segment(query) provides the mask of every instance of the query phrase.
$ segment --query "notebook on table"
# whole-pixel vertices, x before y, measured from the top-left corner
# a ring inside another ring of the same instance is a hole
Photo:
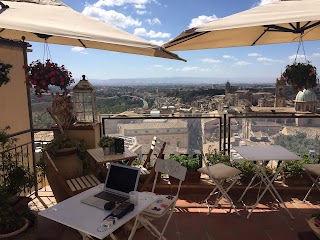
[[[101,209],[104,209],[105,204],[110,201],[112,201],[119,204],[129,199],[129,191],[136,191],[138,185],[140,173],[140,168],[124,165],[113,163],[112,162],[109,166],[104,186],[103,191],[88,197],[84,198],[81,202]]]

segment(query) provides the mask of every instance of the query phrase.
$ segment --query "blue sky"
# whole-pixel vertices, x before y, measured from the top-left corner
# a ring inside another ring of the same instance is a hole
[[[179,56],[188,60],[186,62],[143,56],[91,49],[85,49],[49,44],[50,51],[52,60],[66,66],[74,75],[76,83],[84,73],[89,79],[164,77],[201,77],[228,78],[231,82],[246,82],[245,78],[258,82],[273,83],[287,64],[292,63],[298,48],[298,43],[289,43],[287,44],[278,44],[250,47],[239,47],[220,49],[184,51],[176,51]],[[63,2],[81,13],[117,27],[123,30],[136,35],[154,43],[160,45],[175,37],[187,28],[220,18],[264,4],[268,4],[272,0],[243,0],[239,1],[229,0],[117,0],[90,0],[86,1],[80,0],[65,0]],[[305,52],[308,60],[317,67],[320,60],[320,50],[318,41],[304,42]],[[33,52],[28,54],[28,62],[38,59],[43,59],[44,45],[32,42]],[[303,51],[299,51],[299,55],[304,55]]]

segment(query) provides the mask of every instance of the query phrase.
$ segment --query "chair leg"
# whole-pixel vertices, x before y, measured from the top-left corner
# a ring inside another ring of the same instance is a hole
[[[223,187],[224,180],[217,180],[212,178],[213,181],[215,185],[215,187],[213,190],[205,200],[204,200],[207,205],[208,211],[207,215],[209,215],[213,209],[217,206],[223,197],[226,198],[229,203],[230,203],[231,207],[230,209],[234,209],[238,216],[239,215],[240,217],[240,214],[238,210],[236,208],[232,200],[228,194],[227,193],[237,181],[239,179],[235,178],[226,190]],[[214,193],[218,188],[217,197],[213,206],[214,207],[210,207],[208,200]]]
[[[311,192],[314,187],[316,186],[320,192],[319,181],[320,176],[318,176],[315,180],[307,170],[306,172],[307,174],[313,182],[312,186],[310,188],[305,196],[303,200],[305,202],[307,198]]]

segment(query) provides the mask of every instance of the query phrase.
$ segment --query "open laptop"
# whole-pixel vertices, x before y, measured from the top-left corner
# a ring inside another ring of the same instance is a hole
[[[108,168],[108,172],[107,174],[103,191],[91,196],[85,198],[80,202],[102,209],[104,209],[105,204],[109,201],[114,201],[117,205],[129,199],[129,191],[136,191],[138,184],[140,173],[140,168],[124,165],[113,163],[111,163]]]

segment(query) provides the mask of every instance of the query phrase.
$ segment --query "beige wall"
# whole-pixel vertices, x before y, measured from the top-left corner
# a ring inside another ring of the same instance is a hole
[[[9,83],[0,87],[0,129],[3,129],[6,125],[11,127],[9,133],[14,133],[30,129],[30,123],[28,105],[28,100],[27,91],[25,83],[25,75],[23,67],[24,63],[24,49],[22,44],[15,43],[11,42],[6,42],[0,39],[0,60],[1,62],[13,65],[9,73],[10,81]],[[19,145],[32,141],[30,133],[17,136],[20,140],[18,144]]]

